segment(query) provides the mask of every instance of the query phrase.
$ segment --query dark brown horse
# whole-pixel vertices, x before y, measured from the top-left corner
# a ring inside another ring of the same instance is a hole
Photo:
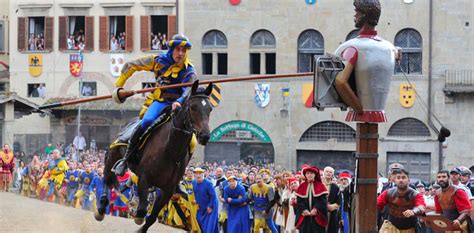
[[[135,218],[135,222],[140,225],[142,224],[146,215],[146,223],[139,230],[139,232],[146,232],[151,225],[155,222],[158,214],[162,208],[169,200],[174,192],[177,185],[182,178],[186,168],[192,155],[189,148],[194,133],[197,137],[199,144],[206,145],[210,137],[209,124],[209,118],[212,107],[209,101],[209,96],[214,88],[210,83],[206,89],[202,88],[198,89],[198,80],[193,85],[190,95],[184,102],[182,107],[174,113],[172,119],[158,128],[150,134],[149,138],[144,146],[138,153],[140,158],[139,162],[130,162],[129,167],[138,177],[138,192],[139,202]],[[111,170],[113,166],[123,155],[125,151],[125,146],[111,148],[109,155],[106,157],[104,173],[104,194],[101,198],[98,210],[95,214],[95,218],[100,221],[104,218],[105,209],[109,202],[106,194],[113,187],[118,188],[118,182],[116,176]],[[154,202],[152,212],[147,216],[147,212],[149,188],[160,188],[160,196]]]

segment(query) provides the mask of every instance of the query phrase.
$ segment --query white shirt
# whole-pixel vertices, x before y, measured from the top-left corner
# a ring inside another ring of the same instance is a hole
[[[39,96],[39,97],[44,98],[45,98],[46,94],[46,88],[43,86],[38,87],[37,89]]]
[[[67,41],[67,49],[69,50],[73,50],[74,48],[74,40],[70,38],[68,38]]]
[[[84,150],[86,146],[86,142],[84,137],[82,136],[76,136],[74,139],[73,143],[76,149],[77,148],[79,150]]]

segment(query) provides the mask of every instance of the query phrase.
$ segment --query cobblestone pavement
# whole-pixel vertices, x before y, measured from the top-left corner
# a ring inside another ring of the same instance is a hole
[[[106,216],[102,223],[95,220],[92,212],[63,206],[57,204],[24,197],[14,193],[10,193],[0,192],[0,232],[32,232],[36,233],[45,232],[79,232],[84,233],[95,232],[99,233],[106,232],[133,232],[139,229],[139,226],[135,224],[133,220],[110,216]],[[173,233],[176,232],[183,232],[183,231],[156,223],[147,232]]]

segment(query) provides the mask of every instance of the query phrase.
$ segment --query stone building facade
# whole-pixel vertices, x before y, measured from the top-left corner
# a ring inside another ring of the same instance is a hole
[[[70,55],[78,52],[67,48],[67,32],[73,31],[70,21],[83,22],[85,35],[84,66],[81,78],[85,82],[94,83],[95,95],[111,94],[115,78],[111,72],[111,58],[117,55],[126,61],[157,53],[150,50],[151,33],[156,28],[168,34],[184,32],[194,44],[190,57],[201,79],[212,79],[260,74],[311,72],[312,56],[333,52],[343,41],[356,35],[353,24],[353,5],[344,0],[319,1],[309,5],[305,1],[283,0],[240,1],[236,6],[229,1],[204,0],[196,1],[100,1],[92,3],[73,3],[61,0],[42,0],[34,2],[10,1],[9,11],[11,32],[10,36],[11,90],[40,105],[52,98],[63,97],[76,98],[79,94],[79,78],[72,75],[69,69]],[[379,126],[379,170],[383,173],[390,162],[397,161],[406,164],[416,177],[428,180],[441,166],[447,168],[462,164],[469,165],[474,164],[470,117],[473,112],[472,77],[474,60],[472,38],[473,3],[468,0],[458,0],[454,2],[418,1],[408,4],[401,1],[381,0],[383,8],[378,30],[380,36],[403,48],[405,59],[402,66],[418,95],[405,88],[409,83],[399,70],[395,70],[386,110],[390,121]],[[256,162],[275,162],[278,166],[295,169],[307,161],[319,166],[332,165],[339,169],[354,169],[352,154],[355,149],[355,124],[344,122],[346,112],[336,109],[321,111],[308,107],[313,80],[312,77],[221,84],[221,100],[211,117],[212,142],[205,148],[199,147],[193,159],[203,161],[226,160],[230,162],[240,159]],[[73,134],[74,120],[66,121],[77,113],[77,108],[55,109],[51,115],[44,117],[33,115],[15,121],[15,130],[6,131],[5,138],[12,140],[18,135],[47,135],[53,142],[68,141]],[[85,106],[92,122],[102,122],[115,116],[114,120],[106,122],[109,134],[101,136],[105,143],[112,138],[123,123],[139,109],[139,105],[117,106],[105,102],[96,106]],[[43,30],[53,36],[45,41],[50,51],[28,51],[27,43],[29,24],[43,16]],[[444,145],[437,143],[437,131],[441,126],[427,114],[428,107],[452,133]],[[27,65],[31,54],[41,54],[43,63],[42,72],[38,77],[33,77]],[[123,51],[110,51],[110,34],[125,32],[126,40]],[[136,89],[153,80],[153,75],[139,72],[126,87]],[[44,98],[30,97],[32,85],[45,83],[47,91]],[[417,99],[412,106],[401,106],[406,99],[400,99],[405,95]],[[105,125],[89,125],[91,137]],[[264,101],[257,106],[255,95],[258,91]],[[270,95],[268,106],[265,97],[267,87]],[[71,16],[83,16],[74,20]]]

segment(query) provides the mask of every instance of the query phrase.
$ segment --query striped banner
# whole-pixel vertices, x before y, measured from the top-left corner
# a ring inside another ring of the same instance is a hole
[[[218,106],[220,102],[221,98],[221,85],[219,84],[213,84],[213,90],[210,97],[210,102],[211,104],[214,108]]]

